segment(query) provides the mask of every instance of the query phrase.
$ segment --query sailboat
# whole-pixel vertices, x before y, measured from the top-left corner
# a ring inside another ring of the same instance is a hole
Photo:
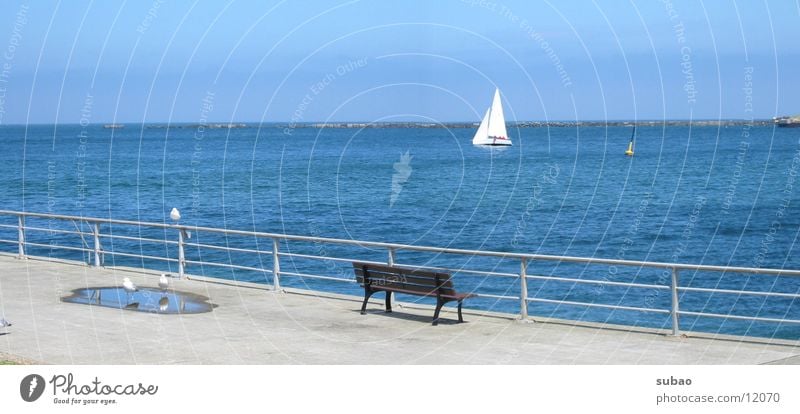
[[[634,124],[633,129],[629,143],[627,150],[625,151],[625,155],[628,156],[633,156],[634,154],[634,138],[636,126]]]
[[[502,146],[512,146],[512,141],[508,138],[500,95],[499,89],[496,89],[491,107],[487,110],[477,131],[473,139],[473,145]]]

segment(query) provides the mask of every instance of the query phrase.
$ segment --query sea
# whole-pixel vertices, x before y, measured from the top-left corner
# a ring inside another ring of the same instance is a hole
[[[472,128],[319,128],[266,124],[244,128],[214,128],[204,125],[126,125],[117,129],[77,125],[0,126],[0,209],[172,224],[170,209],[178,208],[184,225],[426,246],[613,259],[800,270],[800,183],[795,181],[800,169],[800,130],[743,124],[723,126],[640,126],[636,128],[634,157],[624,156],[631,134],[631,127],[582,126],[510,128],[512,147],[488,149],[471,145]],[[585,280],[670,285],[671,271],[656,268],[534,260],[528,263],[529,314],[535,318],[552,318],[670,329],[669,314],[574,304],[579,303],[670,310],[670,290],[579,282]],[[280,242],[282,286],[356,295],[364,292],[353,280],[351,260],[387,261],[387,250],[364,246],[292,241]],[[520,312],[520,279],[502,274],[519,274],[520,260],[398,250],[395,263],[455,269],[456,289],[490,296],[467,299],[465,308],[514,314]],[[221,263],[272,270],[271,240],[196,231],[187,242],[263,251],[256,253],[187,246],[187,273],[270,284],[270,273],[216,266]],[[122,237],[102,237],[104,265],[140,267],[177,273],[176,263],[121,255],[126,254],[176,258],[177,230],[105,224],[100,232]],[[680,292],[680,311],[800,320],[800,300],[788,297],[685,290]],[[90,229],[85,223],[31,218],[27,230],[28,254],[91,262],[88,253],[58,247],[91,247],[92,237],[59,232]],[[682,287],[800,294],[800,277],[682,270],[678,275]],[[800,340],[800,324],[760,322],[685,314],[680,317],[680,330]],[[16,217],[0,215],[0,251],[16,253]],[[404,301],[429,303],[426,298],[400,297]],[[474,274],[465,270],[489,271],[497,275]],[[323,275],[334,279],[314,279],[301,275]],[[580,280],[542,279],[535,276]]]

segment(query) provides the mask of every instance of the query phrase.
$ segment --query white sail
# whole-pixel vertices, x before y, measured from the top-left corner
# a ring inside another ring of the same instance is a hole
[[[508,139],[504,116],[500,96],[499,89],[496,89],[491,107],[487,111],[473,139],[473,145],[498,145],[507,146],[512,145],[511,140]]]
[[[488,129],[490,113],[491,109],[487,107],[487,110],[477,131],[473,138],[473,144],[479,145],[479,144],[487,139],[488,135]]]
[[[496,89],[494,96],[490,114],[488,135],[490,138],[507,139],[507,134],[504,116],[500,96],[499,89]]]

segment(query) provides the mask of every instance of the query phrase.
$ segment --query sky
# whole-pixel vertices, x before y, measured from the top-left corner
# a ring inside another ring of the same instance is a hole
[[[763,119],[800,112],[800,4],[796,1],[551,1],[413,0],[397,2],[378,0],[348,1],[78,1],[3,1],[0,23],[0,124],[67,123],[183,122],[456,121],[478,121],[490,103],[495,88],[501,89],[507,121],[544,120]]]

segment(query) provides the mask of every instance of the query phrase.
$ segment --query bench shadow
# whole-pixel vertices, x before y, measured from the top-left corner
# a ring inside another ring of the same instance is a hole
[[[421,322],[431,325],[433,320],[433,315],[420,315],[407,313],[394,309],[390,314],[381,309],[367,309],[366,315],[360,315],[360,310],[355,309],[351,311],[365,318],[373,316],[382,316],[396,319]],[[449,315],[445,314],[446,315],[440,315],[439,325],[455,325],[467,323],[469,321],[459,322],[456,314],[452,320]]]

